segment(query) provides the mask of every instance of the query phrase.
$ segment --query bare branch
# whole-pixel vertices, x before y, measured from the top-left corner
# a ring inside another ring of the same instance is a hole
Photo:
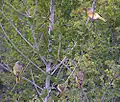
[[[71,76],[72,76],[77,66],[75,66],[73,70],[69,76],[68,77],[64,84],[66,84]]]
[[[45,65],[46,66],[47,66],[47,62],[45,58],[46,57],[40,56],[41,59]]]
[[[0,63],[0,66],[6,70],[12,73],[14,72],[12,70],[8,70],[10,69],[4,66],[4,65]]]
[[[52,76],[55,72],[58,68],[59,68],[61,64],[65,62],[66,58],[66,55],[63,60],[56,66],[54,70],[51,74]]]
[[[60,59],[60,55],[61,43],[61,34],[59,34],[59,42],[58,49],[58,53],[57,58],[58,56],[57,60],[59,61]]]
[[[41,90],[43,90],[43,88],[42,88],[33,82],[28,79],[24,77],[21,78],[24,80],[25,80],[35,86]]]
[[[74,42],[74,44],[69,53],[67,54],[70,54],[75,47],[77,43],[78,42]]]
[[[92,7],[94,11],[95,8],[96,0],[93,0]]]
[[[17,85],[17,84],[16,82],[14,86],[11,91],[12,92],[14,90]]]
[[[38,95],[40,96],[40,92],[39,91],[35,85],[35,82],[32,70],[31,68],[32,81],[34,84],[35,90],[36,90]]]
[[[30,62],[28,62],[28,63],[24,69],[23,72],[24,73],[26,69],[27,69],[30,64]]]
[[[38,44],[37,43],[35,34],[33,25],[31,25],[31,29],[34,41],[34,47],[35,45],[34,49],[35,47],[39,52]]]
[[[88,23],[90,19],[89,16],[85,24],[89,24]]]

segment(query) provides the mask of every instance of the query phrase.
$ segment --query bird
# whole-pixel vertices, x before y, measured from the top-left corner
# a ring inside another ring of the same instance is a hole
[[[57,85],[58,95],[57,95],[59,98],[65,95],[66,89],[65,85],[63,84],[59,84]]]
[[[60,93],[63,93],[65,90],[65,86],[63,84],[59,84],[58,83],[57,88]]]
[[[13,68],[13,72],[16,78],[16,83],[20,83],[21,78],[21,74],[23,70],[23,65],[19,62],[21,61],[17,61],[14,66]]]
[[[82,88],[84,79],[84,72],[83,71],[79,71],[77,74],[76,79],[76,81],[78,88]]]
[[[99,19],[104,21],[105,22],[107,21],[97,13],[95,12],[94,12],[93,8],[89,8],[88,7],[87,12],[88,17],[94,20],[95,20]]]

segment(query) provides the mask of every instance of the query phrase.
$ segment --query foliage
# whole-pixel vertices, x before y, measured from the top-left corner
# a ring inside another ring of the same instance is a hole
[[[111,102],[119,99],[120,97],[119,91],[120,91],[120,52],[120,37],[119,33],[120,31],[119,0],[100,0],[96,2],[96,6],[95,11],[102,15],[108,22],[104,22],[100,20],[86,22],[88,18],[85,12],[83,12],[83,8],[91,7],[93,0],[55,0],[55,16],[54,29],[50,36],[53,42],[52,47],[52,57],[51,74],[58,65],[58,67],[55,73],[49,75],[51,80],[51,91],[49,101],[52,102],[52,100],[58,101],[62,100],[63,101],[70,100],[70,102],[88,102],[88,100],[91,102]],[[17,85],[14,89],[15,81],[15,77],[13,73],[7,72],[0,72],[0,81],[4,86],[1,91],[2,95],[2,99],[0,101],[9,101],[9,102],[18,100],[19,102],[26,101],[32,102],[35,100],[42,102],[47,95],[48,91],[44,88],[45,84],[46,76],[49,74],[41,72],[40,67],[44,72],[46,67],[45,64],[41,58],[44,58],[47,63],[48,61],[48,38],[49,16],[50,0],[0,0],[0,22],[1,26],[0,37],[0,62],[8,65],[10,71],[17,60],[20,60],[24,65],[25,70],[22,76],[28,79],[27,81],[23,79],[22,85]],[[83,71],[85,75],[82,89],[78,88],[75,81],[75,77],[78,71]],[[66,90],[64,94],[60,96],[56,86],[61,83],[66,86]],[[43,90],[39,89],[36,91],[34,84],[31,84],[28,80],[30,80],[33,82],[33,76],[34,78],[35,84],[43,88]],[[62,61],[66,57],[65,61],[61,65],[59,61]],[[38,90],[41,93],[38,96]]]

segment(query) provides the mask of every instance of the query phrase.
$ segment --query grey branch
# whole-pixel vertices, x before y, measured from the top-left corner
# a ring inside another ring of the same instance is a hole
[[[54,70],[51,74],[52,76],[60,66],[65,62],[66,58],[66,55],[63,60],[56,66]]]
[[[35,90],[36,90],[38,95],[40,96],[40,93],[36,86],[33,74],[32,69],[31,70],[32,81],[34,84]]]
[[[24,77],[21,78],[24,80],[25,80],[35,86],[41,90],[43,90],[43,88],[42,88],[33,82],[28,79]]]

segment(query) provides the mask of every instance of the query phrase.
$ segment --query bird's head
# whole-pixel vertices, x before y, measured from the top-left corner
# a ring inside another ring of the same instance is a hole
[[[20,61],[18,61],[14,64],[20,64]]]
[[[92,12],[93,14],[94,10],[94,9],[89,7],[88,9],[87,7],[87,12]]]
[[[23,66],[21,62],[19,61],[18,61],[14,64],[16,65]]]

